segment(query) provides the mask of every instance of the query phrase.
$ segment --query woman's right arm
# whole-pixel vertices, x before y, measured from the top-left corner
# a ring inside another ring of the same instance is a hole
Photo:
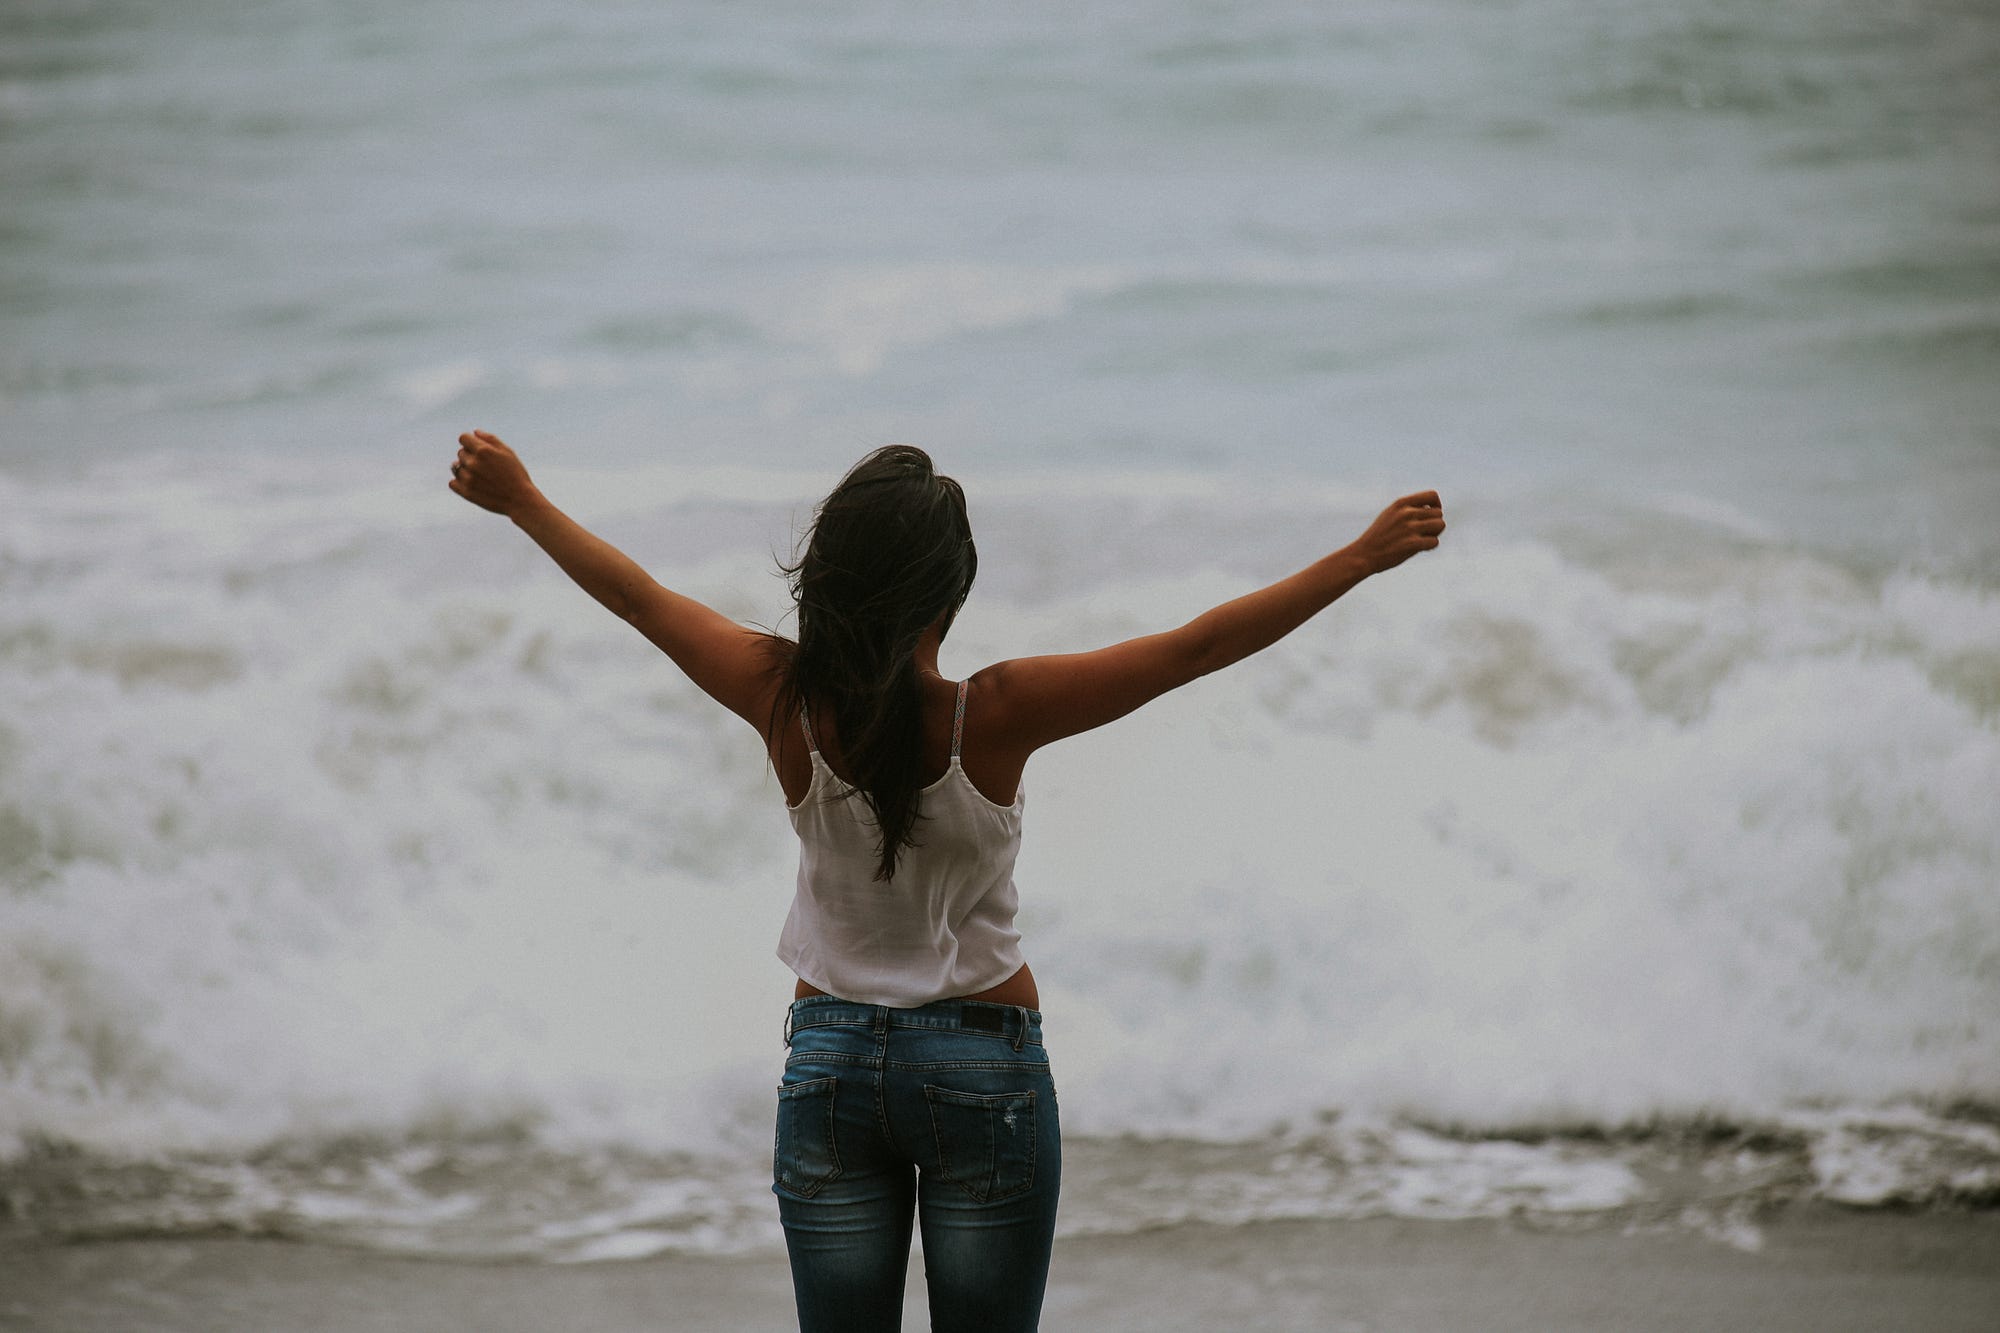
[[[635,561],[570,518],[544,497],[513,450],[488,431],[462,433],[448,488],[478,506],[508,518],[541,547],[576,584],[667,654],[701,690],[759,730],[769,744],[776,679],[771,669],[771,636],[734,622],[703,603],[661,585]]]
[[[1426,491],[1394,501],[1356,541],[1286,578],[1214,608],[1175,630],[1133,639],[1091,652],[1014,659],[987,669],[980,682],[1003,747],[1024,758],[1043,745],[1105,724],[1186,683],[1234,663],[1278,641],[1372,574],[1383,572],[1438,544],[1445,525],[1438,494]]]

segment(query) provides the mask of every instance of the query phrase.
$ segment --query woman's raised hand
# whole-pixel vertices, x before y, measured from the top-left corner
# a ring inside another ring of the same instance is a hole
[[[1379,573],[1395,567],[1419,552],[1436,548],[1446,526],[1439,497],[1435,491],[1426,491],[1402,497],[1389,505],[1354,544],[1352,549],[1361,556],[1371,571]]]
[[[520,507],[540,495],[516,453],[495,435],[482,430],[459,435],[459,449],[451,468],[449,489],[481,508],[511,516]]]

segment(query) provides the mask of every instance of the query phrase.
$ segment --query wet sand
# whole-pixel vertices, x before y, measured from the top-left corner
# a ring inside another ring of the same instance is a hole
[[[1502,1223],[1381,1221],[1273,1223],[1233,1228],[1186,1226],[1130,1236],[1068,1239],[1058,1247],[1043,1327],[1048,1330],[1223,1329],[1383,1333],[1752,1330],[1768,1333],[1910,1330],[1931,1333],[2000,1329],[2000,1212],[1896,1215],[1809,1207],[1767,1225],[1756,1253],[1690,1234],[1626,1234],[1610,1227],[1557,1233]],[[0,1329],[184,1333],[340,1333],[479,1330],[490,1333],[785,1330],[792,1327],[788,1274],[780,1254],[733,1260],[671,1258],[580,1266],[452,1263],[284,1241],[209,1239],[48,1243],[13,1240],[0,1247]],[[925,1328],[919,1262],[914,1261],[905,1329]]]

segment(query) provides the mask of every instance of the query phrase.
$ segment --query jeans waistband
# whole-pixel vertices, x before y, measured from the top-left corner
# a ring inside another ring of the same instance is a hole
[[[865,1004],[829,996],[811,996],[794,1001],[787,1014],[785,1037],[788,1046],[795,1032],[819,1026],[858,1026],[883,1031],[900,1028],[952,1031],[1004,1037],[1018,1051],[1023,1045],[1042,1045],[1041,1012],[1023,1007],[962,1000],[940,1000],[916,1008],[898,1008]]]

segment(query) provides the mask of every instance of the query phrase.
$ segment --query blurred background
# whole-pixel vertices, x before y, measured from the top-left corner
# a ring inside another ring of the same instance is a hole
[[[1020,888],[1072,1145],[1063,1224],[1073,1232],[1289,1216],[1619,1216],[1755,1243],[1758,1210],[1798,1197],[1921,1209],[2000,1199],[2000,10],[1978,0],[1302,3],[759,5],[11,0],[0,19],[0,1171],[11,1227],[67,1237],[241,1230],[450,1254],[580,1259],[771,1246],[770,1105],[789,979],[773,957],[795,853],[757,742],[506,527],[443,489],[456,434],[483,426],[515,443],[553,497],[683,591],[781,629],[787,600],[773,569],[845,466],[882,442],[917,442],[968,487],[983,572],[943,660],[947,673],[1166,627],[1346,542],[1395,494],[1435,486],[1453,520],[1447,546],[1362,589],[1273,651],[1032,763]]]

